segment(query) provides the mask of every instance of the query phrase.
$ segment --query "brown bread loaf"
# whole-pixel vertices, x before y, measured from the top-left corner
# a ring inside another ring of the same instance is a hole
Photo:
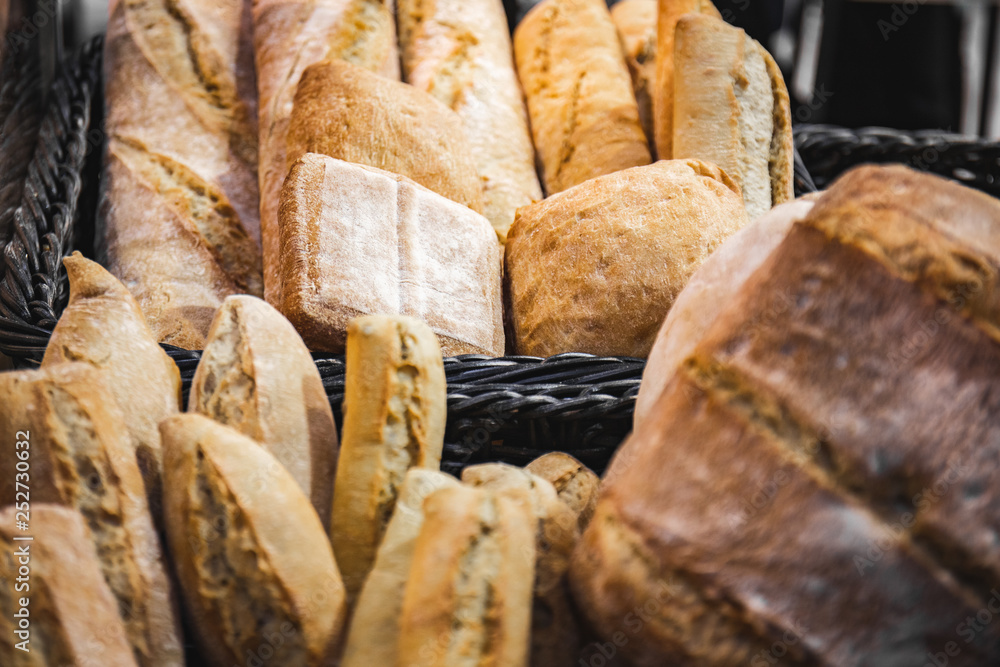
[[[165,510],[168,540],[184,600],[199,647],[213,667],[241,664],[250,656],[264,656],[266,650],[274,664],[314,667],[331,665],[338,652],[346,614],[343,584],[324,529],[310,503],[289,473],[266,450],[236,431],[198,414],[175,415],[161,424],[164,443],[166,491]]]
[[[58,665],[88,665],[97,661],[107,667],[136,667],[137,663],[128,642],[118,606],[102,574],[99,560],[84,518],[74,510],[56,505],[34,503],[30,512],[29,533],[15,530],[18,512],[13,506],[0,510],[0,570],[10,577],[0,587],[0,662],[7,667],[54,667]],[[31,541],[14,541],[26,537],[31,537]]]
[[[338,448],[337,432],[331,407],[318,370],[311,355],[292,325],[278,312],[264,301],[251,296],[234,296],[227,298],[212,324],[205,349],[192,382],[188,409],[232,427],[259,443],[287,469],[311,501],[325,527],[329,526]]]
[[[501,248],[489,223],[481,215],[395,174],[309,153],[293,167],[282,195],[282,270],[286,284],[280,308],[312,349],[334,352],[343,351],[348,322],[356,316],[397,313],[425,320],[437,335],[446,356],[469,354],[504,355],[501,291]]]
[[[657,26],[658,4],[657,0],[624,0],[615,4],[611,9],[611,16],[616,26],[632,81],[642,127],[654,160],[657,154],[654,137],[653,97],[656,88],[657,38]]]
[[[514,37],[516,63],[527,101],[533,135],[546,191],[552,195],[595,177],[650,163],[649,149],[640,123],[639,113],[618,35],[604,0],[545,0],[533,8],[517,27]]]
[[[581,530],[586,528],[596,508],[600,483],[600,479],[594,472],[570,455],[560,452],[551,452],[538,458],[526,466],[525,470],[551,483],[562,501],[577,515]]]
[[[939,178],[896,167],[862,167],[841,178],[793,228],[713,322],[611,466],[595,516],[574,557],[572,578],[580,607],[605,639],[618,629],[624,614],[647,601],[659,582],[668,582],[653,614],[623,649],[636,666],[660,665],[667,661],[723,666],[768,658],[778,643],[787,650],[784,665],[920,665],[933,658],[953,666],[994,664],[1000,657],[1000,627],[968,623],[992,604],[1000,579],[998,482],[1000,338],[1000,205],[994,199]]]
[[[665,161],[600,177],[520,210],[505,248],[505,295],[509,327],[518,355],[549,356],[565,352],[586,352],[598,355],[648,356],[660,324],[691,275],[723,240],[747,223],[737,186],[714,165],[693,161]]]
[[[28,498],[31,503],[56,503],[81,512],[90,530],[102,572],[115,599],[136,661],[140,667],[178,667],[184,664],[176,601],[159,541],[148,507],[145,490],[123,417],[103,374],[85,362],[52,366],[42,370],[0,373],[0,432],[14,438],[18,431],[28,432],[29,474],[23,479],[16,477],[19,456],[0,457],[0,505],[18,501],[16,482],[22,481],[30,491],[19,499]]]
[[[457,112],[469,142],[483,186],[483,213],[503,241],[519,207],[543,199],[535,166],[535,153],[529,129],[523,96],[514,66],[512,49],[502,0],[399,0],[398,9],[401,53],[405,80]]]
[[[296,89],[306,67],[331,59],[340,59],[393,79],[399,80],[399,60],[396,44],[396,30],[392,0],[255,0],[252,6],[253,42],[260,106],[260,213],[262,242],[264,253],[265,290],[269,303],[276,303],[281,290],[278,272],[279,234],[278,212],[280,191],[288,172],[286,140]]]
[[[250,0],[112,0],[105,49],[105,73],[108,143],[101,215],[105,227],[106,265],[134,293],[158,341],[190,349],[201,349],[212,317],[224,298],[233,293],[262,294],[257,175],[257,110],[249,22]]]

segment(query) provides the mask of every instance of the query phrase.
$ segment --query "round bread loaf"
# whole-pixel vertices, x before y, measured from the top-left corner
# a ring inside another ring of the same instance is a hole
[[[574,555],[571,578],[579,606],[605,641],[625,632],[624,653],[636,667],[669,664],[712,666],[771,664],[837,666],[986,665],[1000,662],[1000,502],[1000,382],[1000,202],[950,182],[901,167],[864,167],[849,173],[824,194],[734,295],[720,289],[723,307],[669,381],[609,469],[595,516]],[[643,623],[628,623],[639,608]]]
[[[548,356],[566,352],[644,357],[649,354],[659,326],[690,276],[723,240],[747,223],[738,187],[719,167],[696,160],[664,161],[596,178],[520,210],[508,236],[505,258],[505,298],[517,354]]]

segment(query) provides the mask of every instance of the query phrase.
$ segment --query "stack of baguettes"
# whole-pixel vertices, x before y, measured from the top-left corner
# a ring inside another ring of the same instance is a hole
[[[108,150],[101,211],[104,265],[132,291],[158,341],[190,349],[204,349],[215,312],[231,294],[262,296],[290,320],[313,351],[343,352],[348,321],[367,314],[400,314],[424,320],[435,331],[445,354],[552,354],[569,351],[646,356],[657,326],[694,270],[728,235],[791,195],[791,136],[787,92],[772,58],[741,30],[725,25],[708,0],[624,0],[610,12],[603,0],[542,0],[526,13],[511,38],[502,0],[112,0],[105,50]],[[680,163],[651,165],[655,156]]]

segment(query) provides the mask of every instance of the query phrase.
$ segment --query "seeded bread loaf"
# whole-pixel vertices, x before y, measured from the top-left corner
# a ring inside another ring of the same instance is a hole
[[[253,42],[260,106],[260,214],[264,262],[266,298],[273,304],[280,293],[280,276],[278,272],[279,233],[278,213],[280,190],[288,173],[287,136],[297,86],[306,67],[331,59],[340,59],[393,79],[399,80],[399,60],[396,44],[396,30],[392,0],[255,0],[252,5]]]
[[[674,58],[674,105],[672,158],[693,158],[715,163],[740,185],[750,221],[755,219],[775,206],[793,198],[793,144],[789,98],[780,70],[769,53],[741,30],[730,26],[721,19],[700,14],[687,14],[677,22]]]
[[[546,480],[552,484],[561,500],[576,514],[581,530],[586,528],[594,512],[597,503],[600,480],[596,474],[572,456],[561,452],[551,452],[540,457],[525,467],[526,471]]]
[[[293,326],[278,312],[262,300],[247,295],[227,298],[212,324],[205,349],[192,382],[188,411],[202,414],[234,428],[260,444],[285,467],[311,501],[325,528],[329,524],[338,449],[337,431],[329,401],[315,362]]]
[[[338,652],[346,614],[343,584],[324,529],[312,507],[291,475],[263,448],[236,431],[198,414],[175,415],[161,424],[165,452],[166,514],[168,541],[192,627],[201,650],[213,666],[242,664],[248,655],[259,655],[262,646],[269,646],[274,664],[314,667],[332,665]]]
[[[615,4],[611,9],[611,16],[616,26],[632,81],[642,127],[654,159],[656,154],[654,135],[653,96],[656,89],[657,35],[657,0],[624,0]]]
[[[595,177],[650,163],[650,153],[640,122],[638,109],[618,35],[604,0],[545,0],[533,8],[514,31],[514,45],[517,67],[527,101],[532,131],[546,191],[552,195]]]
[[[483,186],[483,213],[503,241],[519,207],[543,199],[535,166],[535,153],[529,129],[523,96],[514,66],[512,48],[502,0],[399,0],[398,9],[401,53],[405,80],[457,112],[467,136]]]
[[[342,446],[335,485],[332,522],[330,535],[350,599],[355,598],[372,566],[406,473],[411,468],[439,469],[447,414],[446,383],[441,354],[434,335],[424,323],[409,317],[370,316],[354,319],[348,328]]]
[[[17,477],[19,457],[13,455],[0,457],[0,504],[9,504],[27,498],[32,503],[58,503],[79,511],[85,519],[97,551],[101,571],[115,599],[135,660],[140,667],[176,667],[184,664],[176,601],[159,541],[150,513],[142,480],[124,418],[102,373],[86,363],[71,363],[36,370],[0,374],[0,432],[13,439],[19,430],[28,433],[30,473],[23,478]],[[18,498],[17,491],[30,490]]]
[[[841,178],[791,230],[713,322],[615,460],[605,480],[597,512],[574,557],[572,578],[580,607],[605,639],[613,635],[625,614],[643,604],[656,582],[671,581],[672,592],[623,649],[635,666],[660,665],[667,661],[726,666],[769,657],[777,641],[788,650],[785,665],[911,665],[944,660],[953,666],[994,664],[1000,657],[1000,627],[970,623],[1000,585],[1000,507],[994,497],[1000,477],[1000,406],[996,380],[1000,371],[1000,204],[990,197],[936,177],[897,167],[862,167]]]
[[[102,371],[108,388],[124,415],[124,424],[143,475],[154,520],[160,523],[162,502],[161,477],[162,457],[158,425],[161,420],[179,412],[181,396],[181,380],[177,366],[157,343],[143,316],[141,309],[124,285],[99,265],[76,252],[63,260],[70,286],[69,302],[51,336],[42,363],[43,369],[69,362],[85,362]]]
[[[158,341],[201,350],[212,316],[226,296],[236,293],[262,294],[257,177],[257,116],[249,22],[250,0],[112,0],[105,49],[105,75],[108,143],[101,215],[105,228],[106,266],[134,293]]]
[[[12,506],[0,510],[0,567],[7,577],[0,589],[0,662],[9,667],[45,667],[59,665],[85,665],[97,660],[106,667],[137,667],[119,612],[118,602],[113,596],[102,574],[99,560],[84,518],[75,510],[55,505],[35,503],[31,506],[29,532],[15,531],[15,521],[26,518]],[[31,541],[15,541],[29,536]],[[21,567],[30,573],[24,576]]]
[[[528,665],[532,585],[533,580],[535,519],[527,496],[520,499],[461,486],[434,492],[424,503],[425,520],[416,544],[409,578],[406,587],[400,626],[400,652],[397,667],[451,667],[455,665],[521,667]]]

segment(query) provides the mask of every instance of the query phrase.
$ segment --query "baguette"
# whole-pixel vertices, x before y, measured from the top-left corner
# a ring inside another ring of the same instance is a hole
[[[124,423],[141,470],[154,520],[159,526],[162,503],[161,476],[162,457],[158,424],[161,420],[179,412],[181,399],[181,381],[178,367],[158,344],[136,301],[125,287],[101,266],[76,252],[63,260],[70,286],[69,301],[49,340],[41,366],[45,368],[76,361],[85,362],[101,370],[107,380],[107,386],[124,415]]]
[[[101,372],[86,363],[70,363],[36,370],[0,374],[0,433],[13,435],[20,430],[30,435],[30,502],[66,505],[79,511],[88,523],[104,577],[114,596],[137,664],[141,667],[168,667],[184,665],[176,601],[149,509],[140,473],[123,416]],[[0,457],[0,504],[15,502],[16,457]]]
[[[393,0],[256,0],[253,4],[253,52],[255,57],[260,105],[260,218],[264,253],[265,293],[268,301],[274,305],[280,296],[278,207],[281,188],[288,173],[287,136],[297,86],[306,67],[331,59],[341,59],[395,80],[400,78]]]
[[[322,524],[294,479],[266,450],[236,431],[200,415],[175,415],[161,424],[165,450],[166,518],[168,540],[193,631],[203,652],[216,667],[242,663],[248,655],[261,655],[262,647],[269,647],[274,664],[313,667],[331,665],[338,651],[346,613],[343,584]]]
[[[741,30],[711,16],[689,14],[678,20],[676,32],[674,84],[673,157],[699,159],[715,163],[729,174],[740,186],[749,218],[753,220],[777,205],[794,198],[793,144],[789,98],[780,70],[769,53]]]
[[[416,544],[409,578],[406,587],[400,624],[400,653],[396,667],[451,667],[457,665],[473,667],[522,667],[528,664],[529,636],[534,558],[533,539],[536,524],[528,498],[516,499],[462,486],[434,492],[424,503],[425,520]]]
[[[458,113],[470,145],[483,186],[483,212],[503,242],[519,207],[542,199],[523,95],[514,67],[511,43],[501,0],[398,0],[400,43],[405,81],[428,93]]]
[[[614,24],[604,0],[545,0],[533,8],[514,31],[514,45],[517,67],[527,101],[533,135],[546,191],[550,196],[590,179],[632,167],[650,164],[651,159],[647,142],[643,132],[628,70]]]
[[[319,372],[309,352],[291,324],[265,301],[249,296],[234,296],[227,298],[212,324],[205,349],[192,382],[188,411],[202,414],[234,428],[259,443],[285,467],[310,499],[324,526],[329,526],[338,448],[336,425]]]
[[[398,313],[422,319],[436,332],[445,355],[475,354],[504,355],[499,244],[488,222],[480,215],[398,175],[309,153],[293,167],[282,195],[282,270],[286,284],[280,308],[312,349],[341,353],[344,348],[348,321],[360,315]]]
[[[594,472],[570,455],[560,452],[551,452],[536,459],[525,468],[526,471],[550,482],[555,489],[559,497],[577,516],[580,529],[585,529],[593,515],[597,504],[600,480]]]
[[[22,514],[10,506],[0,511],[0,561],[8,578],[0,588],[0,663],[8,667],[37,667],[91,664],[96,660],[105,667],[136,667],[137,663],[128,642],[116,600],[102,574],[100,563],[84,518],[73,509],[35,502],[30,511],[30,541],[13,541],[26,536],[23,532],[15,531],[15,520]]]
[[[653,95],[654,129],[656,152],[660,159],[673,159],[674,124],[675,48],[676,26],[681,16],[690,13],[697,13],[720,19],[722,15],[710,0],[658,0],[657,22],[655,84]]]
[[[642,127],[654,161],[657,155],[654,130],[653,98],[656,91],[657,41],[657,0],[624,0],[613,5],[611,15],[617,29],[631,77]]]
[[[458,487],[460,482],[449,475],[433,470],[413,468],[407,472],[373,567],[364,584],[352,617],[341,667],[368,667],[374,665],[396,665],[399,661],[399,637],[403,598],[412,563],[415,543],[424,523],[424,500],[438,489]]]
[[[257,129],[252,54],[241,46],[249,40],[249,0],[112,0],[105,49],[105,69],[108,143],[101,209],[107,257],[103,263],[133,292],[158,341],[190,349],[201,349],[212,317],[224,298],[233,293],[262,294],[257,177]]]
[[[348,329],[342,445],[335,486],[330,538],[351,600],[357,596],[372,565],[406,473],[411,467],[439,470],[447,415],[445,378],[442,358],[435,338],[425,323],[406,317],[371,316],[353,320]]]

